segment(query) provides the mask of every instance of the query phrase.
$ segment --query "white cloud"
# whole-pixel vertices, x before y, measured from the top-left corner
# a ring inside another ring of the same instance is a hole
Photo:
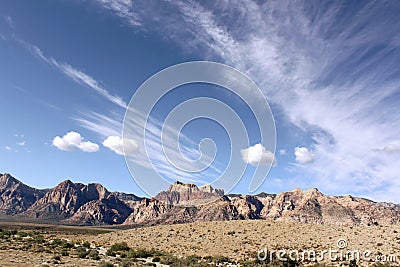
[[[138,151],[138,145],[136,141],[131,139],[122,139],[121,137],[117,136],[108,136],[103,142],[103,146],[104,146],[115,152],[116,154],[120,155],[124,155],[124,151],[126,155],[130,155]]]
[[[96,144],[89,141],[82,141],[85,139],[78,133],[73,131],[66,133],[63,137],[55,136],[51,144],[61,150],[66,151],[71,151],[77,148],[84,152],[96,152],[99,150],[99,146]]]
[[[304,147],[296,147],[294,153],[296,157],[296,161],[303,164],[312,163],[314,160],[314,155],[308,148]]]
[[[286,150],[285,149],[281,149],[280,151],[279,149],[279,154],[282,155],[286,155]]]
[[[140,20],[139,18],[134,11],[133,5],[133,1],[131,0],[98,0],[98,2],[102,4],[104,8],[110,9],[114,12],[119,16],[127,21],[130,25],[135,26],[141,25],[140,24]]]
[[[25,140],[15,143],[20,146],[24,146],[26,142],[25,141]]]
[[[11,151],[13,149],[11,147],[7,146],[5,146],[5,150]]]
[[[255,144],[254,146],[250,146],[250,147],[246,149],[242,149],[241,152],[243,161],[251,165],[256,165],[260,164],[264,165],[268,165],[272,163],[273,166],[276,166],[276,161],[273,153],[265,148],[263,145],[259,144]]]
[[[81,142],[81,144],[77,147],[81,150],[85,152],[89,152],[89,153],[93,152],[97,152],[99,150],[99,146],[96,144],[89,141],[84,141],[86,142]]]

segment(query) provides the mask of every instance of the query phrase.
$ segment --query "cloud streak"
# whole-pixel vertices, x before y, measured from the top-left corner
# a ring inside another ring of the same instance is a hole
[[[90,88],[103,97],[109,101],[123,108],[127,108],[127,104],[121,97],[113,95],[106,89],[96,80],[92,77],[85,73],[77,69],[66,63],[62,63],[51,57],[45,56],[41,50],[37,47],[33,45],[29,44],[25,42],[21,42],[31,51],[42,60],[47,63],[55,67],[67,76],[73,80],[78,83],[86,86]]]

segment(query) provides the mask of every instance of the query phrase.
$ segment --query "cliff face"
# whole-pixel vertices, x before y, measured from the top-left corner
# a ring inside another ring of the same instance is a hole
[[[219,189],[214,189],[209,185],[201,186],[199,187],[193,184],[184,184],[180,182],[176,182],[170,186],[168,190],[158,193],[155,197],[155,199],[159,200],[172,205],[187,206],[194,206],[204,204],[216,200],[220,197],[224,195],[224,191]]]
[[[120,224],[124,222],[131,213],[132,209],[126,204],[122,201],[117,198],[114,194],[109,194],[104,198],[97,200],[92,200],[79,207],[79,209],[69,218],[63,221],[66,223],[72,224],[87,225],[100,225],[104,224],[107,225]]]
[[[224,196],[213,202],[204,205],[193,207],[170,207],[166,208],[164,204],[158,201],[153,200],[152,205],[147,205],[137,209],[142,211],[146,210],[145,213],[136,212],[134,221],[130,216],[123,224],[162,223],[227,220],[259,219],[300,222],[305,223],[336,225],[377,225],[400,224],[400,213],[398,205],[385,203],[378,203],[365,199],[348,196],[341,197],[327,196],[315,189],[304,190],[296,189],[289,192],[284,192],[276,195],[270,194],[261,194],[257,196],[240,195],[228,196]],[[157,212],[161,208],[162,212]]]
[[[99,200],[100,201],[107,198],[110,194],[105,187],[99,184],[90,184],[86,185],[79,183],[74,183],[69,180],[66,180],[47,192],[44,196],[31,205],[26,211],[21,214],[24,216],[33,218],[52,219],[65,219],[75,214],[81,206],[91,201]]]
[[[24,184],[8,174],[0,174],[0,213],[4,214],[9,215],[20,213],[26,210],[35,202],[42,197],[43,197],[47,190],[39,190],[28,186]]]
[[[307,223],[335,225],[377,225],[400,224],[400,206],[392,203],[377,203],[366,199],[349,196],[327,196],[315,189],[302,190],[298,189],[277,194],[239,195],[224,195],[222,190],[215,189],[209,186],[199,187],[192,184],[183,184],[179,182],[172,184],[168,190],[161,192],[153,199],[141,198],[134,195],[116,192],[110,192],[103,186],[95,183],[86,185],[66,180],[50,190],[39,190],[28,186],[7,174],[0,176],[0,212],[7,215],[19,216],[32,219],[48,219],[62,223],[82,225],[100,225],[104,224],[141,225],[168,224],[201,221],[257,219],[288,221]]]

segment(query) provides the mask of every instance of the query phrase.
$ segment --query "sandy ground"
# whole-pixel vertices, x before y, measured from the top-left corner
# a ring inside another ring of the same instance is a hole
[[[169,252],[177,256],[197,255],[202,257],[209,256],[225,256],[235,261],[245,260],[257,257],[257,251],[262,250],[267,246],[269,254],[273,250],[283,249],[286,253],[283,257],[288,258],[289,252],[296,251],[300,254],[306,250],[314,250],[318,259],[324,251],[330,249],[338,252],[332,255],[338,257],[334,262],[335,267],[346,262],[346,257],[341,262],[339,252],[346,252],[347,250],[358,251],[362,259],[365,252],[371,251],[367,260],[360,261],[358,266],[368,266],[379,261],[383,262],[384,256],[390,256],[390,263],[383,266],[399,266],[400,258],[400,226],[360,226],[354,227],[332,226],[254,220],[245,221],[202,222],[176,225],[168,225],[121,230],[106,233],[97,231],[79,231],[72,229],[60,231],[58,228],[39,230],[48,241],[57,238],[65,239],[72,242],[80,242],[89,241],[94,249],[96,245],[102,259],[106,261],[110,260],[105,254],[106,249],[116,243],[127,242],[130,248],[156,249],[162,251]],[[16,246],[4,239],[0,245],[0,266],[21,266],[23,262],[29,266],[73,266],[99,266],[99,260],[95,261],[91,259],[80,259],[75,255],[64,256],[56,263],[53,256],[60,254],[54,251],[35,252],[31,249],[26,250],[22,249],[23,245]],[[332,263],[326,253],[324,263]],[[342,240],[339,245],[343,247],[338,247],[338,240]],[[395,255],[396,262],[392,262]]]
[[[289,252],[293,250],[302,251],[312,249],[318,253],[324,250],[339,250],[337,242],[344,239],[339,245],[347,245],[343,251],[352,250],[357,250],[361,253],[369,250],[372,254],[367,258],[376,261],[376,257],[380,252],[384,255],[396,255],[398,263],[400,259],[400,226],[362,226],[352,227],[330,226],[294,223],[264,221],[264,220],[246,221],[201,222],[188,224],[148,227],[121,231],[93,236],[90,241],[107,246],[117,242],[126,241],[130,247],[154,248],[171,252],[177,255],[187,255],[196,254],[201,256],[222,255],[237,260],[243,260],[256,255],[257,251],[262,250],[266,246],[270,249],[284,249]],[[335,254],[331,254],[333,259]]]
[[[52,259],[53,255],[45,253],[36,253],[27,251],[11,250],[6,250],[4,251],[0,251],[0,266],[46,266],[97,266],[100,264],[95,261],[87,259],[82,259],[70,257],[63,257],[62,260],[57,262]]]

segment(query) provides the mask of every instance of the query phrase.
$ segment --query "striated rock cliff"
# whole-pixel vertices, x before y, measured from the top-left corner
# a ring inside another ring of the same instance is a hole
[[[90,225],[146,225],[182,223],[200,221],[233,220],[261,219],[332,225],[377,225],[400,224],[400,206],[392,203],[379,203],[366,199],[349,196],[326,196],[315,188],[306,190],[297,189],[277,194],[242,195],[238,194],[224,195],[222,190],[215,189],[209,186],[199,187],[192,184],[183,184],[179,182],[172,184],[168,190],[161,192],[153,199],[143,198],[130,194],[115,192],[111,193],[102,185],[93,183],[86,185],[66,180],[52,189],[46,190],[40,190],[29,187],[9,175],[0,175],[0,212],[4,214],[42,220],[51,220],[67,224]]]
[[[47,190],[39,190],[28,186],[13,177],[9,174],[0,174],[0,213],[8,215],[16,214],[24,211],[40,198],[43,197]]]
[[[47,192],[44,196],[31,205],[22,215],[26,217],[48,219],[65,219],[75,214],[79,208],[88,202],[98,200],[102,200],[108,197],[110,193],[106,188],[99,184],[94,184],[96,183],[86,185],[79,183],[74,183],[70,180],[66,180]]]
[[[106,197],[99,200],[94,200],[87,202],[83,205],[69,218],[63,221],[63,222],[71,224],[86,225],[99,225],[104,224],[108,225],[119,224],[123,223],[131,213],[132,209],[126,204],[122,201],[117,198],[114,194],[108,194]]]
[[[209,185],[205,185],[199,187],[193,184],[184,184],[178,181],[170,186],[168,190],[158,193],[154,198],[172,205],[189,206],[194,206],[204,204],[209,202],[215,200],[224,195],[224,191],[220,189],[215,189]]]

